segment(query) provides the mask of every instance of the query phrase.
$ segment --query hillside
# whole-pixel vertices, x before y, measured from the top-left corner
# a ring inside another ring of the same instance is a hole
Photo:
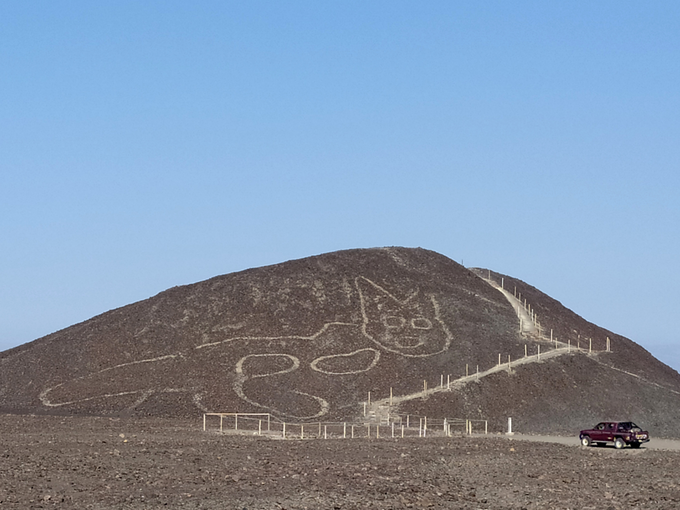
[[[679,436],[680,376],[633,342],[589,323],[522,281],[482,270],[469,270],[442,255],[422,249],[388,248],[336,252],[221,276],[190,285],[171,288],[151,298],[106,313],[0,354],[0,409],[15,412],[157,416],[199,416],[202,411],[241,412],[269,412],[286,421],[349,420],[360,417],[369,391],[376,398],[410,394],[440,383],[443,375],[459,377],[472,367],[485,370],[498,364],[498,357],[518,359],[542,345],[543,353],[556,346],[545,338],[549,327],[560,342],[576,344],[592,338],[593,353],[577,352],[501,371],[449,391],[404,401],[399,406],[399,412],[445,416],[489,418],[492,429],[500,430],[509,415],[522,431],[571,431],[596,420],[619,416],[633,419],[663,435]],[[517,314],[504,295],[483,279],[490,277],[527,299],[537,314],[544,335],[520,333]],[[612,352],[603,352],[610,337]]]

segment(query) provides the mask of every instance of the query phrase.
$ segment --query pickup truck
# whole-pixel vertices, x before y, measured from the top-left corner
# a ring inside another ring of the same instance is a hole
[[[649,433],[643,430],[634,423],[629,421],[622,422],[601,422],[593,428],[580,431],[579,438],[583,446],[598,445],[602,445],[613,441],[615,448],[620,449],[629,444],[633,448],[638,448],[643,443],[649,441]]]

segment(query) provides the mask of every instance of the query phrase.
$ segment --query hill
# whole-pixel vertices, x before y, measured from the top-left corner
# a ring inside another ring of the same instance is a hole
[[[270,412],[287,421],[350,420],[361,417],[369,391],[375,400],[392,394],[404,397],[392,412],[489,419],[492,430],[502,430],[507,416],[513,416],[518,431],[569,432],[602,419],[622,417],[640,422],[659,435],[680,436],[680,375],[660,362],[634,342],[593,325],[526,283],[485,270],[470,270],[441,255],[424,249],[387,248],[341,251],[220,276],[199,283],[171,288],[149,299],[114,310],[0,354],[0,409],[15,412],[155,416],[199,416],[202,411]],[[456,383],[452,391],[417,394],[425,383],[434,388],[446,377],[456,379],[472,369],[486,371],[508,357],[515,361],[535,352],[540,344],[545,358]],[[527,302],[540,329],[520,331],[518,316],[508,297],[489,283],[489,278]],[[569,351],[549,359],[544,353],[570,345]],[[549,328],[558,342],[550,342]],[[612,351],[605,351],[608,337]]]

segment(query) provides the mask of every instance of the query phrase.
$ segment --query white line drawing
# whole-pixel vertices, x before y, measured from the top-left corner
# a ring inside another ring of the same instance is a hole
[[[376,366],[380,358],[380,352],[372,348],[364,348],[345,354],[338,354],[323,356],[315,359],[310,365],[313,370],[330,375],[348,375],[361,373],[369,370]],[[319,364],[331,364],[338,361],[344,361],[350,359],[356,359],[358,354],[371,352],[373,355],[369,364],[363,368],[351,370],[334,371],[320,367]]]
[[[244,391],[244,385],[250,380],[265,379],[289,373],[298,370],[300,366],[300,360],[296,356],[279,353],[270,353],[266,354],[251,354],[240,359],[237,363],[235,369],[237,376],[233,387],[239,397],[253,405],[271,411],[275,411],[279,414],[301,420],[318,418],[328,413],[330,405],[326,400],[320,397],[296,390],[280,386],[276,392],[276,380],[264,388],[270,392],[270,397],[273,402],[268,405],[252,400]],[[312,407],[318,407],[318,411],[314,414],[302,415],[293,414],[280,409],[284,394],[289,393],[294,398],[312,401]],[[250,360],[256,360],[266,358],[277,360],[284,359],[291,365],[276,371],[250,375],[244,365]]]
[[[194,404],[204,411],[215,396],[208,391],[206,379],[215,374],[202,372],[207,362],[221,367],[218,374],[223,400],[225,390],[233,391],[242,401],[275,414],[302,419],[318,418],[328,413],[332,403],[332,396],[325,378],[340,378],[370,371],[380,363],[381,353],[387,352],[408,358],[435,356],[449,349],[453,337],[442,319],[438,302],[434,296],[415,290],[402,300],[366,277],[361,276],[354,278],[354,289],[361,313],[362,323],[334,321],[324,323],[320,329],[309,335],[266,336],[248,335],[232,337],[201,344],[184,351],[112,366],[44,389],[39,397],[44,406],[53,407],[87,404],[97,400],[119,401],[111,407],[131,410],[155,394],[190,392]],[[310,385],[318,395],[308,393],[296,386],[307,377],[324,384]],[[176,373],[199,374],[191,379],[198,382],[178,384]],[[226,336],[233,328],[221,328]],[[229,317],[231,323],[239,318]],[[149,370],[139,374],[147,365]]]
[[[430,295],[420,300],[415,299],[419,293],[415,292],[405,300],[401,301],[381,287],[367,278],[360,277],[355,280],[359,292],[363,319],[362,330],[365,336],[372,340],[383,349],[407,357],[429,357],[443,352],[449,349],[452,339],[451,333],[441,318],[439,306],[434,296]]]

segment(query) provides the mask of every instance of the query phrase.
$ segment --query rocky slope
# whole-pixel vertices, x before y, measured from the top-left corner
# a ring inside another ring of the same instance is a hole
[[[589,323],[539,291],[518,280],[481,270],[469,270],[442,255],[422,249],[389,248],[342,251],[216,277],[199,283],[169,289],[149,299],[108,312],[84,322],[0,354],[0,409],[16,412],[150,416],[199,416],[203,411],[237,412],[268,412],[286,421],[323,421],[363,419],[363,403],[370,391],[374,398],[410,394],[440,383],[443,376],[456,378],[475,367],[485,370],[498,364],[498,357],[516,359],[541,347],[544,353],[555,346],[545,337],[549,327],[560,342],[593,347],[593,353],[582,351],[501,371],[446,392],[402,402],[393,412],[490,419],[491,428],[500,430],[509,415],[523,431],[572,431],[599,419],[622,417],[635,420],[663,435],[679,436],[680,376],[631,341]],[[504,295],[483,279],[490,276],[532,304],[544,336],[520,334],[517,315]],[[603,352],[610,337],[611,352]]]

